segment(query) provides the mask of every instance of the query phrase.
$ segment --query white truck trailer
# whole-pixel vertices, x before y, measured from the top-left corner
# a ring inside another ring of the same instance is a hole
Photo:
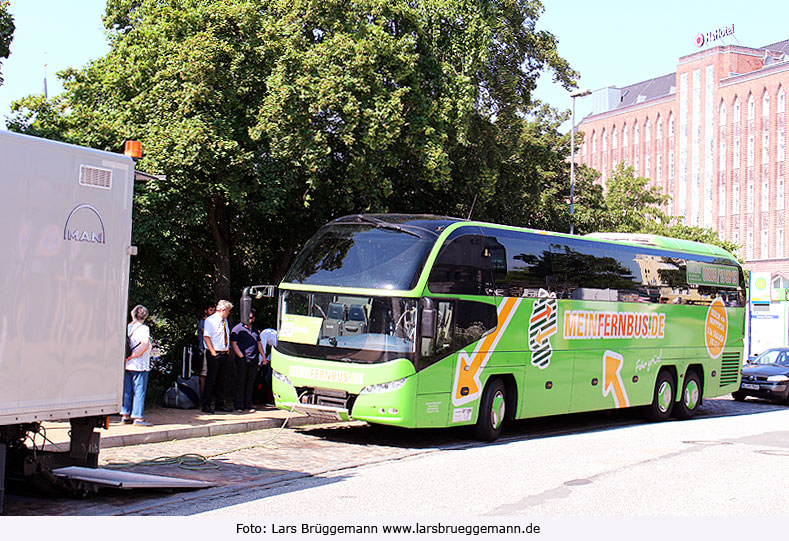
[[[120,411],[123,382],[124,335],[126,327],[131,239],[134,162],[126,156],[0,131],[0,182],[2,186],[0,218],[1,277],[0,298],[0,512],[2,507],[6,473],[13,478],[36,476],[65,465],[97,466],[100,435],[93,428],[105,426],[109,415]],[[41,421],[69,419],[71,424],[71,444],[68,452],[46,452],[28,447],[29,435],[40,430]]]

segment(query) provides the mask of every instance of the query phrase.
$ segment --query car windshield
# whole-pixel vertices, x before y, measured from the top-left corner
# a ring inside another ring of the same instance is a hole
[[[434,243],[434,237],[424,237],[400,227],[374,223],[343,223],[324,226],[306,245],[285,277],[285,282],[302,284],[395,290],[407,290],[414,287],[423,264]]]
[[[768,350],[757,357],[753,362],[753,364],[766,365],[772,365],[789,366],[789,354],[783,350]]]

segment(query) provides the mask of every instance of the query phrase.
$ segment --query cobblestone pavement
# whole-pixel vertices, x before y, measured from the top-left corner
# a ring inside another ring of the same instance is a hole
[[[411,430],[369,425],[355,422],[317,425],[283,430],[274,429],[103,449],[101,456],[101,467],[119,467],[125,471],[203,480],[216,484],[213,488],[172,493],[153,490],[131,491],[104,489],[80,499],[61,496],[48,499],[39,495],[7,495],[5,515],[100,515],[155,514],[189,514],[189,502],[198,499],[218,499],[236,496],[252,489],[281,484],[297,479],[360,466],[455,448],[482,445],[470,439],[467,431],[462,429]],[[571,432],[617,428],[643,422],[637,412],[631,410],[559,416],[513,422],[506,425],[501,441],[543,438]],[[755,414],[785,407],[761,401],[736,402],[727,397],[704,401],[699,417]],[[181,457],[183,463],[164,461],[166,457]],[[190,462],[204,456],[206,462],[190,466]]]

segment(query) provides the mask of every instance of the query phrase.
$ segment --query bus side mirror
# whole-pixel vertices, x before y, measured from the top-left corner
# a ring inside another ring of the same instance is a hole
[[[245,325],[249,325],[249,315],[251,310],[252,296],[256,299],[260,299],[265,297],[272,298],[276,295],[276,286],[270,285],[253,285],[253,286],[244,287],[240,301],[241,322]]]
[[[430,339],[435,338],[436,334],[437,316],[437,311],[434,307],[433,299],[423,298],[421,301],[421,337]]]
[[[241,321],[244,325],[249,325],[249,315],[250,317],[252,299],[249,293],[249,288],[245,288],[242,293],[240,301],[240,305]]]

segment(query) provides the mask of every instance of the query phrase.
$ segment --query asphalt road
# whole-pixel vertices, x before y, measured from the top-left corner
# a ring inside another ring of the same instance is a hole
[[[785,516],[789,507],[789,491],[769,489],[789,468],[789,408],[750,400],[742,404],[726,398],[706,401],[698,419],[648,424],[632,411],[562,416],[510,423],[499,442],[479,445],[462,430],[401,430],[357,424],[320,425],[278,432],[271,430],[102,450],[103,465],[196,454],[209,458],[204,468],[188,469],[159,461],[149,465],[124,466],[123,470],[208,480],[217,487],[188,492],[102,490],[81,500],[64,497],[46,498],[37,493],[7,495],[6,515],[196,515],[230,517],[272,516],[297,518],[351,516],[376,517],[430,516],[586,517],[651,516]]]

